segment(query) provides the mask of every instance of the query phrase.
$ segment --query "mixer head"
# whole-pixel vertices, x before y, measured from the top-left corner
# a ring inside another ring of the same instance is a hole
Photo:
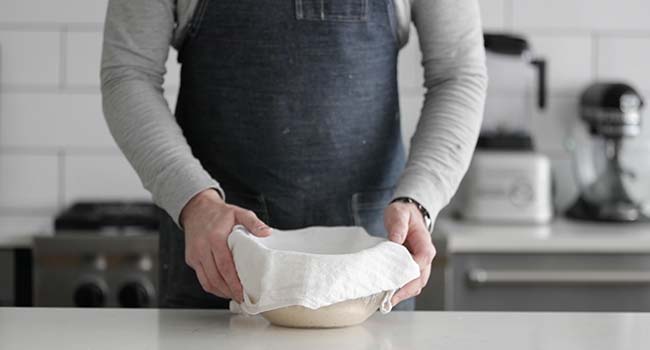
[[[583,121],[587,124],[592,135],[597,136],[601,136],[608,139],[617,139],[636,136],[640,133],[641,125],[641,110],[644,104],[642,96],[633,88],[625,83],[615,82],[603,82],[590,85],[583,93],[581,97],[581,116]]]

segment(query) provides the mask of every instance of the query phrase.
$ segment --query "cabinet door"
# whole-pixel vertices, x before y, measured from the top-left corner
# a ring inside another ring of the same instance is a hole
[[[12,306],[14,303],[14,265],[13,250],[0,250],[0,306]]]
[[[453,257],[451,274],[453,287],[449,292],[451,308],[455,310],[500,310],[523,311],[650,311],[650,255],[585,254],[461,254]]]

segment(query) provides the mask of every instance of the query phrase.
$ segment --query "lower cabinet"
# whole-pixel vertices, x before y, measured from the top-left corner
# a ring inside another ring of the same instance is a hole
[[[534,311],[650,311],[650,254],[529,254],[519,254],[494,253],[490,254],[455,254],[449,257],[445,267],[444,286],[438,286],[444,295],[444,308],[448,310]]]

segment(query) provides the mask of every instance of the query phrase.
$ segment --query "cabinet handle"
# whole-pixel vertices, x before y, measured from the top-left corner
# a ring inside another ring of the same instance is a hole
[[[559,271],[549,270],[544,271],[518,270],[490,270],[477,268],[467,271],[467,281],[474,287],[497,285],[604,285],[611,286],[634,285],[650,285],[650,271],[608,270],[563,270]]]

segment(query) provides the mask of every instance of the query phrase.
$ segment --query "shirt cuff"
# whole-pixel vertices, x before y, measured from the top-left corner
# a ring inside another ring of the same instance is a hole
[[[183,209],[186,205],[194,196],[203,191],[211,188],[216,190],[225,201],[225,194],[218,182],[211,177],[203,168],[199,169],[193,169],[194,171],[187,170],[177,176],[168,179],[162,187],[163,191],[156,196],[154,193],[154,202],[167,212],[179,228],[183,229],[180,222],[180,216]]]

